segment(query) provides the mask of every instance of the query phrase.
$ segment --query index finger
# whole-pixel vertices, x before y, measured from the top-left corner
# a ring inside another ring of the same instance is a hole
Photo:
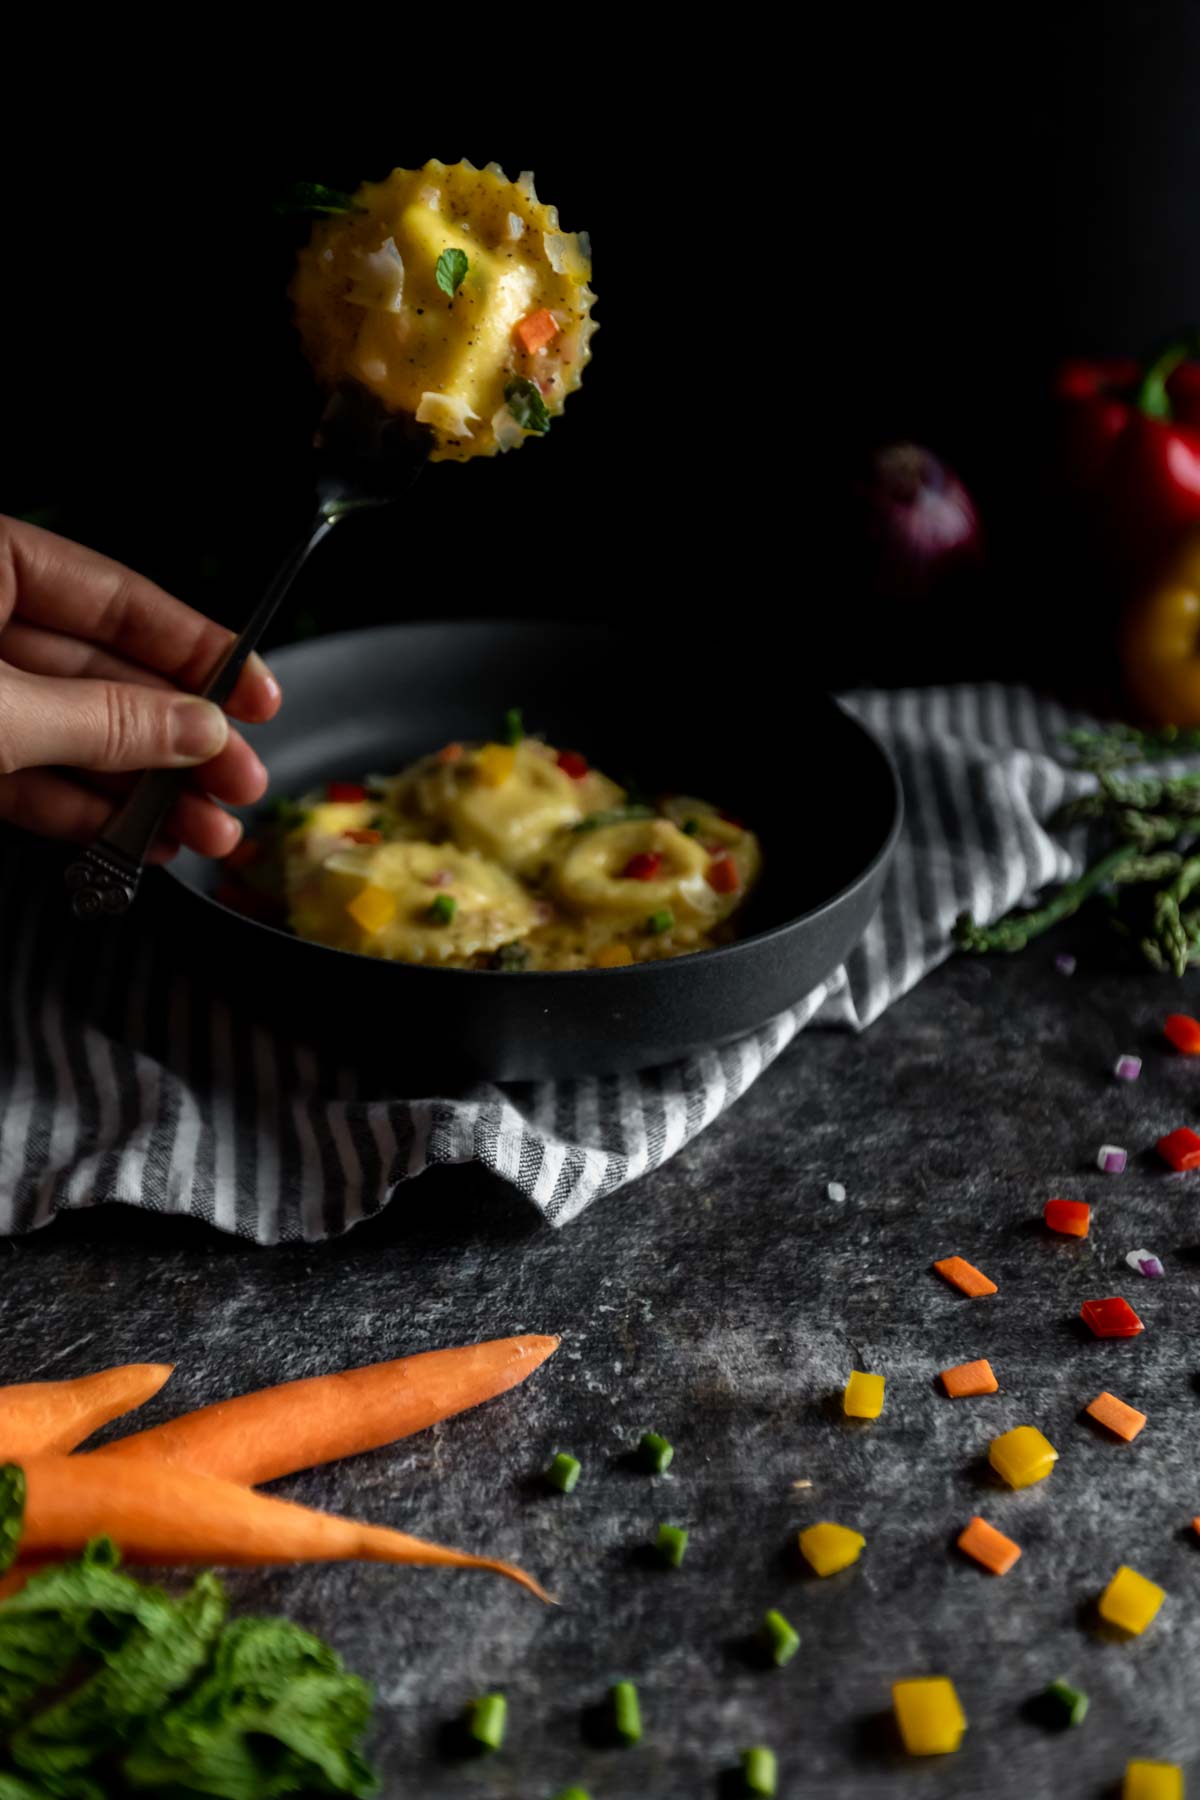
[[[234,634],[123,565],[39,527],[0,516],[0,620],[11,613],[35,625],[101,645],[192,692],[202,689]],[[279,688],[259,658],[249,661],[236,689],[237,715],[249,721],[272,717],[280,701]]]

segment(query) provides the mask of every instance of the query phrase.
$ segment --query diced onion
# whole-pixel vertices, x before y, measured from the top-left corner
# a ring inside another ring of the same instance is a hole
[[[517,214],[509,212],[507,216],[507,225],[506,234],[509,240],[516,241],[523,235],[526,228],[524,220]]]
[[[351,284],[347,297],[356,304],[393,313],[402,311],[405,270],[403,260],[393,238],[389,236],[377,250],[357,252],[363,271]]]
[[[440,211],[441,190],[435,186],[428,184],[421,187],[418,193],[418,200],[432,211]]]
[[[525,433],[506,404],[496,411],[490,422],[499,450],[504,452],[519,445]]]
[[[473,435],[469,428],[468,420],[478,422],[479,418],[462,396],[428,391],[422,394],[415,416],[418,422],[430,424],[441,433],[454,438],[469,438]]]

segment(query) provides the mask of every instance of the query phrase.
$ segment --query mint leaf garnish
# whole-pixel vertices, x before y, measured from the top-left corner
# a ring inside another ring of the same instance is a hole
[[[352,196],[321,184],[298,182],[274,203],[274,213],[283,216],[308,215],[339,215],[363,213],[366,209],[358,205]]]
[[[550,429],[550,416],[541,392],[534,381],[523,377],[511,380],[506,386],[504,392],[509,411],[519,426],[529,432],[544,433]]]
[[[438,287],[452,299],[469,270],[469,258],[460,248],[447,248],[440,255],[436,264],[435,277]]]

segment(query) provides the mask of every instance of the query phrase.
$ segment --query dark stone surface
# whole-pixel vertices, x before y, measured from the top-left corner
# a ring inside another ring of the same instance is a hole
[[[332,1640],[379,1691],[373,1747],[388,1796],[548,1800],[573,1780],[599,1800],[702,1800],[725,1793],[742,1744],[774,1744],[787,1797],[1103,1797],[1133,1754],[1192,1761],[1200,1751],[1193,1673],[1200,1644],[1200,1547],[1187,1527],[1200,1502],[1195,1433],[1200,1385],[1193,1335],[1200,1270],[1199,1177],[1170,1177],[1152,1155],[1157,1135],[1195,1117],[1199,1067],[1160,1040],[1162,1015],[1186,1001],[1171,981],[1088,963],[1069,980],[1052,969],[1057,941],[1014,960],[950,963],[862,1037],[807,1031],[746,1099],[670,1166],[553,1234],[502,1188],[460,1170],[436,1173],[404,1190],[385,1218],[328,1247],[264,1250],[120,1209],[76,1217],[0,1251],[6,1378],[62,1375],[125,1359],[177,1359],[178,1375],[147,1412],[156,1416],[261,1383],[476,1337],[560,1330],[564,1347],[524,1389],[395,1448],[281,1484],[288,1495],[522,1560],[563,1597],[555,1612],[490,1577],[353,1567],[233,1575],[239,1605],[288,1612]],[[959,1755],[918,1764],[899,1756],[888,1724],[891,1681],[935,1671],[954,1677],[971,1725]],[[1091,1628],[1094,1597],[1123,1560],[1166,1587],[1169,1599],[1144,1639],[1106,1643]],[[984,1459],[990,1436],[1022,1422],[1039,1425],[1062,1455],[1049,1481],[1020,1494],[994,1486]],[[508,1746],[482,1764],[446,1756],[447,1726],[472,1694],[499,1686],[511,1699]],[[858,1526],[868,1543],[859,1565],[825,1582],[804,1574],[793,1551],[797,1528],[823,1517]],[[622,1676],[640,1684],[647,1736],[636,1751],[593,1746],[586,1712]],[[1009,1576],[993,1580],[954,1552],[953,1539],[976,1509],[1023,1545]],[[1024,1709],[1059,1674],[1090,1692],[1093,1710],[1081,1730],[1048,1734]],[[1133,1342],[1092,1342],[1076,1319],[1083,1299],[1125,1293],[1148,1325]],[[804,1643],[786,1670],[756,1668],[744,1642],[771,1604],[790,1616]],[[1151,1416],[1131,1448],[1093,1427],[1080,1409],[1105,1387]],[[873,1425],[843,1420],[837,1396],[852,1366],[887,1375],[887,1408]],[[934,1379],[943,1366],[987,1355],[1001,1382],[996,1396],[950,1403]],[[1000,1283],[995,1298],[968,1302],[930,1273],[931,1259],[957,1251]],[[1044,1199],[1060,1193],[1096,1204],[1088,1240],[1053,1239],[1038,1223]],[[648,1568],[641,1552],[662,1519],[691,1527],[691,1551],[679,1573]],[[649,1425],[678,1447],[670,1475],[656,1480],[627,1469],[623,1456]],[[560,1447],[580,1455],[586,1473],[569,1499],[541,1489],[536,1474]],[[1150,1283],[1124,1267],[1124,1252],[1143,1245],[1163,1256],[1167,1279]],[[1129,1146],[1129,1173],[1100,1176],[1093,1155],[1104,1139]],[[1109,1068],[1125,1049],[1145,1056],[1142,1081],[1119,1085]]]

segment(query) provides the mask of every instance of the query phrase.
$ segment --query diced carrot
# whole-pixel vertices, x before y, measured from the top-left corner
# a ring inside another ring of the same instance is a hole
[[[998,1291],[996,1285],[980,1271],[957,1255],[934,1262],[933,1269],[967,1296],[972,1298],[993,1294]]]
[[[138,1407],[158,1392],[172,1373],[173,1365],[155,1364],[121,1365],[75,1379],[37,1382],[0,1388],[0,1462],[29,1454],[68,1453],[102,1425]]]
[[[341,835],[345,838],[357,844],[364,845],[374,845],[383,842],[383,833],[376,828],[359,828],[344,831]]]
[[[1086,1407],[1086,1412],[1099,1423],[1127,1442],[1131,1442],[1147,1423],[1147,1415],[1131,1407],[1108,1392],[1104,1390]]]
[[[541,308],[517,322],[514,331],[524,350],[529,354],[533,354],[551,342],[559,333],[561,328],[548,309]]]
[[[1191,1016],[1179,1014],[1171,1014],[1166,1019],[1163,1027],[1165,1036],[1182,1054],[1193,1055],[1200,1054],[1200,1022]]]
[[[460,742],[451,742],[442,747],[438,752],[436,759],[440,764],[449,765],[459,762],[464,754],[464,745]]]
[[[957,1540],[958,1548],[994,1575],[1000,1576],[1008,1572],[1022,1554],[1020,1546],[997,1530],[977,1514],[970,1521]]]
[[[662,853],[655,851],[634,853],[620,872],[620,878],[646,882],[655,879],[659,874],[663,860]]]
[[[148,1460],[254,1486],[323,1463],[384,1446],[498,1396],[526,1380],[558,1348],[558,1337],[524,1335],[433,1351],[287,1383],[216,1402],[93,1451],[94,1458]]]
[[[458,1551],[385,1528],[321,1512],[261,1494],[248,1487],[144,1459],[130,1461],[88,1455],[13,1458],[25,1473],[26,1493],[21,1548],[29,1558],[78,1554],[96,1536],[111,1536],[130,1562],[169,1565],[216,1564],[250,1566],[349,1560],[483,1569],[502,1574],[543,1599],[549,1598],[531,1576],[510,1563]]]
[[[991,1393],[998,1391],[998,1384],[987,1358],[948,1368],[941,1373],[941,1379],[947,1394],[951,1397],[968,1397]]]

